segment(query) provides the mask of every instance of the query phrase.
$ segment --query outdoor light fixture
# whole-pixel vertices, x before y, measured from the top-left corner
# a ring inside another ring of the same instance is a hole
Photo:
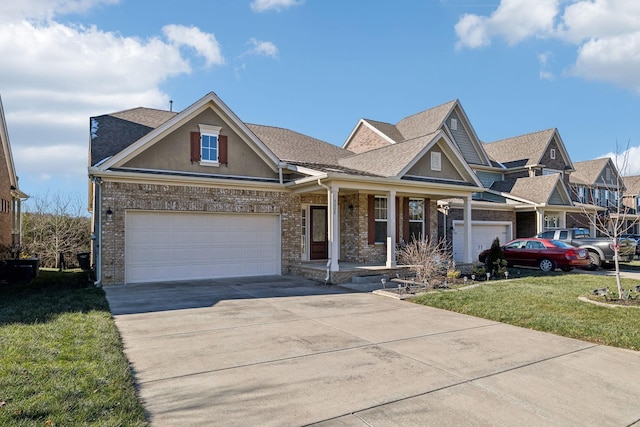
[[[113,212],[109,206],[106,212],[106,220],[107,222],[111,222],[113,219]]]
[[[352,203],[349,203],[348,208],[350,212],[353,212],[354,207]]]

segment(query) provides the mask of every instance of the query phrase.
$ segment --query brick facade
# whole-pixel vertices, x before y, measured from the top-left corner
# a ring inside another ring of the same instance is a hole
[[[282,274],[288,274],[290,266],[300,262],[300,197],[285,192],[261,190],[214,188],[167,185],[123,183],[117,182],[103,182],[102,188],[104,210],[110,207],[113,213],[113,220],[109,222],[105,221],[102,228],[102,283],[107,285],[124,283],[125,253],[125,211],[130,210],[165,211],[182,212],[257,213],[280,214],[281,224]]]

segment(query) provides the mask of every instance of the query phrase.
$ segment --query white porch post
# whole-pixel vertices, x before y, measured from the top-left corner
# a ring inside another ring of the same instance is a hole
[[[396,190],[388,191],[387,198],[387,252],[386,267],[389,268],[396,266],[395,244],[396,240]]]
[[[536,234],[540,233],[544,231],[544,210],[542,210],[536,209]]]
[[[562,228],[566,228],[566,211],[564,211],[560,213],[559,220],[559,227]]]
[[[464,263],[473,263],[472,232],[472,218],[471,199],[471,195],[464,198],[463,216],[464,226],[464,245],[465,249],[464,254]]]
[[[339,271],[339,264],[338,260],[339,256],[339,238],[338,234],[339,230],[338,223],[339,225],[338,212],[338,197],[339,187],[331,185],[328,191],[328,236],[329,242],[328,255],[330,260],[330,264],[329,268],[331,272]]]

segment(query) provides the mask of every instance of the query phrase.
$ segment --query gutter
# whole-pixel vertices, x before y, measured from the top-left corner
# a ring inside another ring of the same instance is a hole
[[[95,242],[94,247],[95,250],[94,257],[96,272],[96,280],[93,285],[99,288],[102,288],[101,277],[101,272],[102,258],[101,254],[102,248],[102,218],[101,195],[101,187],[102,179],[98,177],[92,176],[91,179],[94,185],[94,219],[97,209],[98,213],[97,230],[95,230],[96,234],[94,238]]]

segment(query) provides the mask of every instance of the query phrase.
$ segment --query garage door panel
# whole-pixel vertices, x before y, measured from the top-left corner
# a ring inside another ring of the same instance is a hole
[[[281,253],[280,244],[279,217],[275,215],[153,212],[126,211],[125,274],[127,283],[154,281],[163,281],[258,275],[280,274]]]
[[[505,243],[511,239],[509,223],[472,222],[471,233],[471,248],[472,260],[476,261],[480,252],[490,247],[494,239],[498,237],[501,244]],[[455,223],[453,231],[453,253],[455,262],[463,262],[465,250],[464,233],[464,223]]]

